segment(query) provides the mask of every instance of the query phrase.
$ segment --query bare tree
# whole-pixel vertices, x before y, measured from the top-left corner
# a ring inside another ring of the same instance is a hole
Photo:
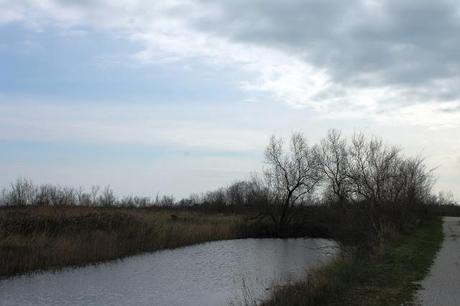
[[[380,204],[388,200],[388,188],[390,187],[395,175],[394,170],[400,161],[399,155],[401,151],[396,147],[389,147],[384,144],[382,140],[378,138],[374,138],[367,140],[364,135],[360,133],[353,136],[350,148],[349,147],[350,165],[349,176],[352,181],[352,186],[355,199],[366,199],[373,205]]]
[[[346,141],[341,135],[341,131],[333,129],[328,132],[327,137],[321,140],[319,145],[315,146],[315,150],[323,173],[327,182],[327,194],[331,194],[334,198],[332,200],[342,206],[346,203],[349,198],[351,190],[351,182],[349,174],[349,160]]]
[[[428,170],[425,164],[423,158],[419,157],[411,158],[402,159],[397,170],[395,182],[393,184],[393,202],[406,203],[408,204],[425,203],[431,198],[432,191],[432,187],[434,183],[433,170]]]
[[[322,178],[322,174],[317,157],[312,148],[308,146],[305,137],[299,133],[293,133],[290,139],[290,146],[286,152],[283,139],[272,136],[268,145],[265,151],[265,162],[267,166],[265,170],[265,181],[271,197],[269,205],[269,212],[274,222],[278,224],[280,230],[292,221],[292,208],[306,197],[312,193]]]
[[[352,184],[352,198],[356,201],[369,205],[369,217],[375,233],[379,239],[393,232],[395,228],[403,228],[405,223],[410,223],[417,219],[417,211],[419,207],[431,199],[431,191],[434,180],[431,171],[427,170],[422,158],[407,158],[402,155],[398,147],[385,145],[380,138],[367,139],[363,134],[355,134],[352,139],[349,149],[349,174]]]
[[[29,205],[33,204],[36,193],[36,188],[31,181],[24,178],[19,178],[16,182],[10,185],[10,190],[5,193],[5,199],[6,205],[15,206],[22,206]]]
[[[454,197],[451,191],[441,191],[435,196],[436,198],[436,203],[439,205],[459,205],[455,202]]]
[[[245,208],[260,206],[261,202],[266,202],[265,199],[266,192],[263,185],[259,181],[257,177],[253,177],[249,180],[244,180],[238,181],[232,184],[226,188],[225,192],[227,205],[232,206],[247,207]]]
[[[116,204],[117,200],[112,189],[111,190],[110,186],[106,186],[102,192],[98,199],[99,205],[102,206],[106,207],[113,206]]]

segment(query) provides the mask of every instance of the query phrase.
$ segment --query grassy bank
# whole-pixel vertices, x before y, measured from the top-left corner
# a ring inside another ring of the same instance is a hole
[[[394,239],[385,242],[372,254],[355,255],[347,259],[338,259],[332,263],[310,273],[305,281],[282,287],[274,291],[270,299],[264,305],[364,305],[403,305],[410,304],[418,287],[417,282],[422,280],[427,272],[437,251],[440,247],[443,239],[441,218],[434,218],[419,225],[411,234],[404,234]]]
[[[0,277],[4,277],[36,270],[55,269],[67,266],[73,266],[120,258],[130,255],[167,248],[171,248],[215,240],[238,238],[242,235],[241,224],[243,217],[238,215],[210,214],[182,211],[170,211],[163,209],[94,208],[86,207],[47,207],[8,208],[0,209]]]

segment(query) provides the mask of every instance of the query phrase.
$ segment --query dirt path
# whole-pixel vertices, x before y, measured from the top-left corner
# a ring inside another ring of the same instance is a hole
[[[460,217],[444,217],[443,222],[444,240],[441,249],[437,255],[428,275],[421,283],[422,287],[418,294],[418,300],[420,304],[429,306],[438,305],[447,306],[451,305],[456,306],[460,305]]]

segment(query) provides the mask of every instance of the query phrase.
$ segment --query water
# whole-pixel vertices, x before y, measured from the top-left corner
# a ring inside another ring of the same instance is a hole
[[[25,306],[54,305],[58,306],[73,305],[98,306],[109,305],[114,306],[141,305],[221,305],[238,304],[250,300],[254,301],[266,297],[269,292],[267,288],[274,282],[301,279],[305,274],[305,270],[331,259],[338,251],[334,242],[322,239],[241,239],[206,243],[172,250],[166,250],[144,255],[134,256],[123,260],[75,269],[22,276],[0,281],[0,306],[19,305]]]

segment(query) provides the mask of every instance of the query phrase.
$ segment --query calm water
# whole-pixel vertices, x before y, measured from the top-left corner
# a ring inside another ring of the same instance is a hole
[[[118,305],[122,306],[133,305],[219,305],[240,304],[244,299],[255,300],[262,298],[268,294],[268,288],[273,281],[284,281],[298,279],[305,275],[305,270],[328,260],[337,253],[334,242],[322,239],[243,239],[213,242],[171,250],[160,251],[151,254],[135,256],[119,261],[53,273],[43,273],[0,281],[0,305],[57,305],[61,306],[70,305]]]

